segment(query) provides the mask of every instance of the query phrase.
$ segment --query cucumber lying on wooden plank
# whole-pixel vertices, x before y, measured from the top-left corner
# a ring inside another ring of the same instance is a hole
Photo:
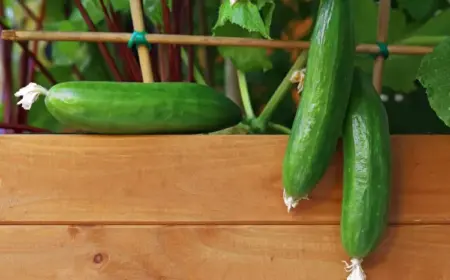
[[[355,50],[354,27],[352,19],[351,0],[321,0],[316,23],[311,38],[311,42],[308,54],[307,66],[301,101],[298,107],[285,155],[283,165],[283,172],[284,202],[289,210],[295,207],[300,199],[305,199],[323,176],[336,150],[338,139],[340,135],[352,84]]]
[[[76,81],[57,84],[48,90],[38,85],[33,83],[17,92],[16,96],[24,97],[18,104],[22,104],[24,109],[30,109],[33,102],[41,95],[45,95],[45,103],[48,110],[58,121],[70,128],[92,133],[113,134],[173,133],[202,133],[215,131],[233,126],[241,121],[242,117],[240,108],[232,101],[224,95],[207,86],[194,83],[185,83],[179,82],[159,83],[108,82],[92,81]]]
[[[385,108],[369,77],[359,69],[355,69],[352,92],[343,131],[343,144],[344,158],[343,193],[341,223],[341,238],[344,249],[352,259],[347,268],[351,274],[348,279],[361,280],[366,278],[361,267],[361,261],[379,244],[387,225],[391,183],[391,157],[390,136],[388,118]]]

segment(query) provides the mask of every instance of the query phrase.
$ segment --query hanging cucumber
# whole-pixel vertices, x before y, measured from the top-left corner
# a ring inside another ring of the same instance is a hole
[[[351,0],[321,0],[315,25],[311,39],[304,84],[301,101],[296,114],[283,163],[283,172],[284,201],[289,210],[295,207],[300,199],[305,199],[324,174],[335,151],[342,126],[349,97],[353,74],[355,51],[355,45],[351,4]]]
[[[46,95],[45,103],[48,110],[59,122],[71,128],[91,133],[114,134],[169,133],[202,133],[215,131],[235,125],[241,121],[242,115],[239,107],[224,95],[207,86],[193,83],[143,83],[121,82],[77,81],[57,84],[48,90],[36,84],[32,83],[15,94],[24,98],[17,104],[22,104],[23,108],[29,110],[39,95]]]
[[[390,196],[391,174],[391,157],[390,136],[388,118],[385,108],[369,77],[364,74],[360,69],[355,69],[352,92],[343,131],[344,163],[344,175],[341,226],[341,239],[344,248],[351,258],[351,264],[347,264],[346,270],[351,273],[348,279],[357,280],[366,278],[361,266],[361,262],[379,243],[386,228],[388,220],[388,212]]]

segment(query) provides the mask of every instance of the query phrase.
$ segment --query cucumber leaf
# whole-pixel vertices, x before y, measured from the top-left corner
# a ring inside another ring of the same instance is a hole
[[[415,84],[417,72],[423,56],[399,55],[390,55],[388,59],[385,62],[383,73],[383,85],[389,87],[395,91],[407,93],[413,91],[417,88]],[[396,44],[400,45],[407,44],[412,44],[416,38],[423,36],[450,36],[450,30],[448,27],[450,24],[450,9],[446,9],[441,13],[431,18],[423,24],[417,25],[413,24],[414,28],[412,31],[411,27],[403,29],[403,34],[399,31],[395,31],[400,35],[394,36],[395,40],[389,40],[389,44]],[[356,64],[368,73],[372,75],[373,59],[370,55],[364,54],[358,54]]]
[[[57,41],[52,44],[52,62],[56,65],[70,65],[77,64],[82,61],[85,61],[89,55],[87,51],[87,45],[86,43],[71,41]],[[64,20],[57,23],[57,31],[67,32],[80,30],[81,25],[74,22],[68,20]],[[49,25],[49,28],[54,27]]]
[[[229,1],[224,1],[219,10],[219,16],[213,28],[213,36],[232,37],[260,38],[271,39],[270,34],[270,28],[275,5],[273,0],[259,0],[254,3],[250,1],[244,1],[236,2],[232,7]],[[265,49],[261,48],[241,47],[224,47],[222,46],[217,49],[223,57],[228,58],[232,61],[236,68],[244,72],[262,70],[266,71],[272,68],[272,64]]]
[[[372,0],[353,0],[352,6],[354,19],[355,35],[357,43],[366,43],[371,44],[375,42],[377,36],[378,8],[378,4]],[[407,25],[406,16],[398,9],[390,9],[390,18],[388,34],[389,42],[397,40],[404,36],[407,29]]]
[[[439,6],[439,0],[429,0],[425,1],[421,0],[397,0],[397,2],[400,8],[404,10],[415,20],[416,20],[420,21],[425,20],[431,16],[436,11]]]
[[[64,20],[65,16],[65,9],[64,4],[65,6],[65,1],[57,0],[47,0],[46,2],[44,23],[59,21],[60,21]],[[40,3],[43,1],[37,1]]]
[[[419,81],[424,87],[426,89],[428,100],[432,109],[433,109],[438,117],[450,128],[450,82],[449,84],[450,76],[450,38],[447,39],[438,45],[437,45],[432,53],[425,55],[420,65],[417,77]]]

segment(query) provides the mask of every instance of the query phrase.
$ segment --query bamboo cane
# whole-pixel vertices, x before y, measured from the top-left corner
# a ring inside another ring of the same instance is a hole
[[[138,45],[137,48],[141,69],[144,84],[145,83],[151,83],[154,81],[153,74],[151,67],[151,60],[148,47],[144,45]],[[144,21],[142,13],[142,5],[141,0],[130,0],[130,6],[133,25],[135,31],[140,32],[144,32],[145,30]]]
[[[391,0],[381,0],[379,6],[378,24],[377,33],[377,41],[382,43],[386,43],[388,35],[389,24],[390,16]],[[383,65],[384,67],[385,58],[380,55],[376,57],[373,68],[373,78],[372,76],[374,86],[378,93],[381,93],[382,87]]]
[[[308,41],[295,41],[256,39],[233,37],[217,37],[209,36],[189,35],[147,34],[146,38],[149,43],[192,45],[217,46],[228,46],[257,47],[271,49],[308,49],[310,44]],[[39,31],[34,31],[4,30],[2,33],[2,39],[6,40],[21,41],[73,41],[96,42],[127,43],[131,37],[131,33],[86,32],[61,32]],[[390,54],[411,55],[423,55],[433,51],[433,46],[390,45],[388,48]],[[378,54],[380,50],[377,44],[360,44],[356,47],[356,51],[360,53],[367,53]]]

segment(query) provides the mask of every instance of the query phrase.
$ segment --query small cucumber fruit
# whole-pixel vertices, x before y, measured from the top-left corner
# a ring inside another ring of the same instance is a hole
[[[59,122],[71,128],[91,133],[114,134],[167,133],[202,133],[215,131],[233,126],[241,121],[242,117],[240,108],[232,101],[224,95],[207,86],[194,83],[171,82],[166,83],[103,82],[97,81],[76,81],[57,84],[48,90],[36,84],[31,84],[17,92],[15,96],[24,96],[20,103],[27,110],[40,94],[46,95],[45,102],[47,109]]]
[[[283,163],[283,170],[282,174],[284,191],[284,201],[289,210],[295,207],[300,199],[307,198],[308,195],[323,176],[336,150],[338,140],[340,136],[343,122],[352,84],[355,50],[354,28],[351,11],[351,0],[322,0],[319,7],[317,20],[312,34],[307,63],[306,75],[301,100],[294,120]]]
[[[385,108],[369,77],[359,69],[355,69],[355,73],[349,106],[343,130],[344,171],[343,180],[343,194],[341,220],[341,240],[344,248],[352,259],[352,263],[346,267],[354,275],[352,279],[366,279],[360,264],[363,258],[367,256],[379,243],[388,223],[388,213],[390,197],[391,177],[391,157],[390,136],[388,118]]]

